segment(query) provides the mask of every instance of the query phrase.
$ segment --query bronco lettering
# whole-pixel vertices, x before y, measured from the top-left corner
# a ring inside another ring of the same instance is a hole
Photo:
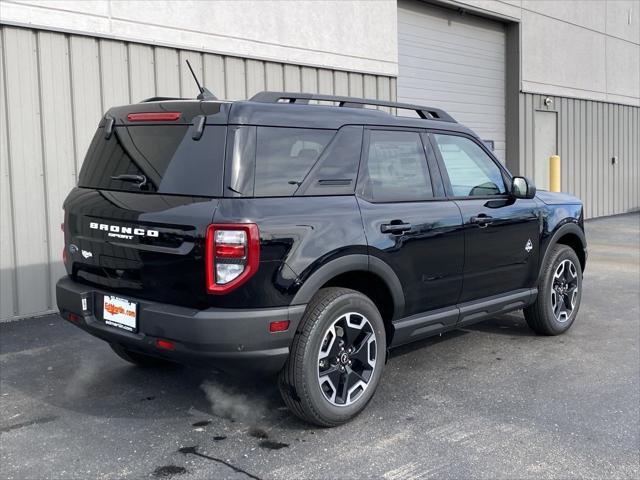
[[[108,236],[113,237],[127,239],[132,239],[133,235],[140,236],[154,237],[155,238],[159,237],[159,232],[156,230],[140,228],[127,227],[123,226],[106,224],[95,222],[90,222],[89,225],[90,229],[110,232]]]

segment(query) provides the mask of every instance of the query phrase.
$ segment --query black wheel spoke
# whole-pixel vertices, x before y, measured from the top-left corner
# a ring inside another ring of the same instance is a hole
[[[346,404],[348,401],[348,393],[351,388],[359,381],[360,381],[360,377],[352,371],[344,373],[341,377],[340,387],[338,387],[338,394],[336,398],[337,403],[342,404]]]
[[[337,389],[342,373],[337,365],[331,365],[325,369],[321,369],[319,373],[320,378],[327,377],[333,384]]]
[[[329,351],[327,356],[330,358],[336,357],[337,356],[339,351],[340,351],[340,343],[338,337],[333,343],[330,350]]]
[[[372,333],[368,331],[362,338],[358,346],[356,346],[351,356],[354,361],[358,360],[357,361],[364,366],[370,368],[368,362],[369,358],[369,354],[368,343]]]
[[[571,295],[567,293],[567,294],[564,295],[564,311],[569,315],[572,310],[571,297]]]
[[[346,316],[341,325],[343,329],[343,336],[342,338],[346,346],[354,346],[356,343],[362,331],[361,329],[349,325]],[[352,322],[353,321],[362,321],[363,319],[362,317],[356,316],[360,318],[353,318]]]
[[[328,332],[324,339],[323,344],[321,350],[320,358],[324,358],[329,359],[335,358],[338,354],[340,350],[340,338],[336,336],[333,339],[331,346],[327,352],[323,350],[327,347],[327,344],[331,341],[330,337],[336,334]]]
[[[563,299],[561,294],[556,293],[556,305],[554,310],[554,314],[558,319],[562,311]]]

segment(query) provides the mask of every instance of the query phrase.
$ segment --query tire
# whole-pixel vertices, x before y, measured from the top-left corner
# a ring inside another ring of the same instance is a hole
[[[525,318],[530,328],[540,335],[558,335],[567,331],[575,320],[580,306],[582,290],[582,272],[579,260],[574,250],[565,245],[558,244],[551,247],[546,256],[542,269],[538,286],[538,295],[536,301],[524,310]]]
[[[147,368],[160,366],[172,363],[163,359],[142,354],[129,350],[118,344],[109,343],[111,349],[122,359],[137,366]]]
[[[354,290],[333,287],[320,290],[309,304],[294,337],[289,357],[279,376],[278,385],[285,403],[296,416],[310,423],[324,427],[333,427],[346,423],[361,412],[373,396],[383,372],[386,352],[386,338],[383,320],[375,305],[368,297]]]

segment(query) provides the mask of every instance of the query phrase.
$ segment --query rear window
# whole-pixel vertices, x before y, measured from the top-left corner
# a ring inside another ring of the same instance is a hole
[[[116,127],[108,140],[102,127],[98,129],[89,148],[79,176],[79,186],[83,187],[108,190],[200,196],[221,196],[226,127],[207,125],[201,138],[197,141],[192,138],[192,125],[149,125],[141,126]]]
[[[258,127],[256,141],[255,178],[255,196],[289,196],[294,194],[300,184],[311,169],[327,145],[335,134],[334,130],[327,130],[296,128]]]

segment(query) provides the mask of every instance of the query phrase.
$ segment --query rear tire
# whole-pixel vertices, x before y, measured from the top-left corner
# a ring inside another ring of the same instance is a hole
[[[118,344],[111,343],[110,346],[113,351],[122,359],[137,366],[147,368],[165,365],[172,363],[167,360],[134,352]]]
[[[558,335],[568,330],[575,320],[579,309],[582,291],[582,272],[579,260],[574,250],[565,245],[559,244],[550,248],[545,259],[542,269],[538,286],[538,295],[536,301],[524,310],[525,318],[530,328],[540,335]]]
[[[333,287],[320,290],[309,304],[295,335],[288,360],[280,373],[278,384],[284,402],[295,415],[308,422],[325,427],[332,427],[346,423],[361,412],[373,396],[383,371],[386,351],[386,340],[383,320],[374,303],[366,296],[354,290]]]

